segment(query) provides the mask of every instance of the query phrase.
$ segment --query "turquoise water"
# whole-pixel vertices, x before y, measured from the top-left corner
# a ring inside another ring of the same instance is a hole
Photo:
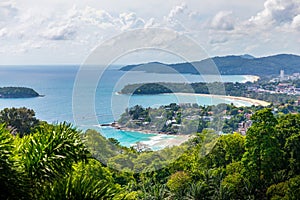
[[[65,121],[74,123],[72,107],[72,96],[74,83],[79,66],[0,66],[0,87],[7,86],[19,86],[30,87],[34,89],[39,93],[45,95],[45,97],[32,98],[28,99],[0,99],[0,109],[7,107],[24,107],[34,109],[38,118],[51,123]],[[118,95],[117,92],[125,85],[129,83],[148,82],[198,82],[203,81],[203,77],[196,75],[191,75],[161,74],[152,74],[141,72],[123,72],[116,69],[112,69],[105,71],[98,84],[96,92],[87,90],[82,91],[82,95],[88,95],[95,93],[95,112],[99,123],[104,123],[111,122],[118,119],[121,113],[123,113],[126,107],[138,104],[147,107],[155,107],[172,103],[182,103],[186,102],[206,105],[210,105],[220,103],[234,103],[244,105],[249,105],[249,103],[241,101],[231,101],[224,99],[215,99],[208,97],[196,97],[184,96],[178,97],[174,94],[162,95],[146,95],[136,96]],[[88,119],[95,114],[83,111],[82,123],[79,128],[84,129],[91,128],[99,130],[106,137],[112,137],[118,139],[122,145],[129,146],[140,141],[150,142],[158,136],[155,134],[145,134],[137,132],[132,132],[116,130],[108,127],[100,129],[96,124],[92,124]],[[240,82],[245,81],[245,76],[222,76],[223,81]],[[214,81],[214,77],[208,77],[209,80]],[[160,139],[166,139],[169,137],[165,136]]]

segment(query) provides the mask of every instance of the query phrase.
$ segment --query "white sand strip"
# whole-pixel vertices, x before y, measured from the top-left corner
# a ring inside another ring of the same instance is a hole
[[[266,106],[270,105],[270,103],[265,101],[254,99],[243,97],[230,96],[220,95],[204,94],[188,93],[174,93],[174,95],[184,95],[199,96],[215,98],[219,98],[220,100],[220,98],[233,100],[237,100],[249,102],[251,104],[256,106],[260,105],[262,106]]]

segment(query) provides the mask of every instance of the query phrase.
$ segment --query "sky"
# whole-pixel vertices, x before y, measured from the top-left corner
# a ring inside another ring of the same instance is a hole
[[[259,57],[283,53],[300,54],[300,0],[244,0],[240,1],[234,0],[153,0],[149,1],[131,0],[111,0],[107,1],[97,0],[45,0],[41,1],[35,0],[0,0],[0,65],[24,65],[39,64],[43,65],[62,64],[81,64],[98,46],[114,37],[129,31],[138,29],[157,28],[169,29],[189,37],[202,47],[208,57],[216,56],[249,54]],[[124,64],[153,61],[177,62],[176,57],[152,52],[145,52],[138,55],[134,54],[119,59],[116,63]]]

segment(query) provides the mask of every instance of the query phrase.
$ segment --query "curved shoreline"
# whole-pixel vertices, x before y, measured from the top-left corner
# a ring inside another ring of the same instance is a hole
[[[179,134],[173,134],[165,132],[158,131],[152,130],[140,129],[134,128],[130,128],[119,125],[117,122],[112,122],[114,123],[102,124],[96,125],[101,128],[102,127],[111,127],[117,130],[129,132],[137,132],[145,134],[163,135],[168,136],[176,136],[189,137],[192,135],[190,134],[183,134],[177,133]]]
[[[153,150],[159,150],[167,147],[178,146],[187,141],[193,137],[195,137],[191,134],[187,135],[181,134],[170,134],[154,131],[149,130],[145,130],[130,128],[120,126],[117,124],[113,123],[109,124],[105,124],[104,126],[113,128],[117,130],[129,132],[136,132],[144,134],[148,134],[152,135],[149,140],[144,141],[140,141],[140,143],[147,145]],[[99,128],[103,127],[103,125],[97,125]]]
[[[254,99],[249,98],[245,97],[232,96],[220,95],[205,94],[191,93],[172,93],[175,95],[184,95],[199,96],[206,97],[217,98],[221,99],[220,98],[233,100],[237,100],[244,101],[256,106],[266,106],[270,105],[270,103],[265,101]]]

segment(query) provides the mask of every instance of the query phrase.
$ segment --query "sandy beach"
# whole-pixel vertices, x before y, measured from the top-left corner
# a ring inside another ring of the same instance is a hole
[[[112,123],[110,124],[100,125],[96,125],[96,126],[101,128],[102,127],[108,126],[113,128],[116,129],[128,132],[137,132],[145,134],[156,134],[148,141],[142,141],[141,143],[146,145],[150,147],[151,148],[155,148],[152,150],[157,150],[165,148],[165,147],[178,146],[187,141],[193,137],[193,135],[175,134],[170,134],[149,130],[137,129],[124,127],[119,125],[118,123]]]
[[[161,149],[165,148],[166,147],[178,146],[187,141],[193,137],[193,135],[173,135],[159,134],[159,135],[152,137],[151,140],[147,141],[140,142],[147,145],[151,148],[155,147]]]
[[[254,99],[243,97],[230,96],[220,95],[203,94],[187,93],[173,93],[176,95],[184,95],[199,96],[215,98],[219,98],[235,100],[239,100],[248,102],[253,105],[257,106],[261,105],[262,106],[267,106],[271,103],[265,101]]]
[[[166,136],[173,136],[180,137],[181,139],[185,138],[183,139],[187,139],[192,135],[179,134],[181,133],[177,134],[169,134],[155,131],[151,130],[136,129],[124,127],[120,128],[118,128],[119,130],[133,132],[138,132],[146,134],[154,134]]]
[[[241,82],[243,83],[250,82],[255,82],[259,80],[261,78],[259,76],[251,75],[247,75],[243,76],[245,78],[245,80]]]
[[[128,128],[122,128],[119,130],[134,132],[138,132],[146,134],[158,134],[155,136],[151,137],[151,139],[152,140],[140,142],[143,144],[148,145],[150,148],[157,147],[155,148],[159,147],[159,149],[162,149],[166,147],[178,146],[187,141],[193,137],[193,135],[189,135],[177,134],[179,135],[171,134],[167,134],[149,130],[132,129]],[[152,149],[155,150],[155,149],[156,148]]]

